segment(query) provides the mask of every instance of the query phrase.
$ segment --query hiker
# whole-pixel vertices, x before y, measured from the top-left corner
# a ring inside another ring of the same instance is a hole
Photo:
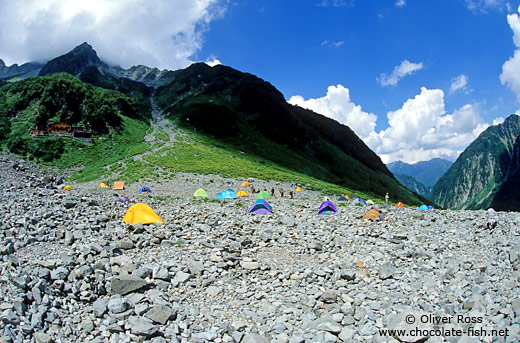
[[[283,197],[284,192],[283,188],[280,188],[279,193],[280,191],[280,196]]]
[[[386,205],[390,204],[389,203],[389,195],[387,192],[385,196]]]
[[[271,190],[271,196],[274,197],[275,195],[275,191],[273,187]]]
[[[291,191],[289,192],[290,198],[291,199],[293,199],[293,191]]]
[[[379,214],[379,220],[382,221],[385,219],[384,216],[383,212],[380,210],[378,210]]]
[[[254,193],[252,194],[256,193],[256,191],[254,187],[251,187],[251,193]]]

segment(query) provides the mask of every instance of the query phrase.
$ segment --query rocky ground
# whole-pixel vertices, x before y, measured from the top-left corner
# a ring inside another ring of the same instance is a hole
[[[520,214],[488,211],[419,211],[408,208],[383,208],[387,220],[373,223],[360,221],[367,208],[341,205],[336,216],[316,216],[323,195],[304,191],[291,200],[287,197],[290,185],[257,181],[258,188],[285,187],[286,197],[270,200],[274,213],[264,216],[250,215],[246,212],[252,198],[222,202],[193,200],[190,195],[202,185],[211,196],[227,188],[221,178],[214,176],[197,180],[195,175],[177,175],[175,179],[161,184],[149,184],[153,195],[137,195],[140,185],[131,185],[121,192],[96,189],[97,183],[76,185],[68,192],[50,187],[56,181],[26,162],[19,162],[5,155],[0,158],[0,178],[3,189],[0,253],[0,342],[244,342],[292,342],[518,342],[520,327]],[[166,223],[145,226],[124,224],[121,220],[127,208],[135,202],[144,202],[153,208]],[[412,337],[410,332],[386,334],[381,329],[413,329],[418,322],[422,331]],[[496,230],[488,231],[484,225],[491,219],[499,221]],[[457,329],[473,333],[472,337],[445,333]],[[131,201],[125,204],[118,201],[118,195],[127,195]],[[474,329],[485,329],[488,335],[475,335]]]

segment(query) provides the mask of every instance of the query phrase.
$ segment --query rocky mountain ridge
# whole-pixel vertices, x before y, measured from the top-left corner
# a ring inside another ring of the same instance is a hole
[[[516,183],[513,176],[517,174],[518,154],[518,145],[517,141],[520,134],[520,116],[511,114],[502,124],[492,126],[482,132],[476,140],[467,147],[454,163],[439,180],[430,193],[430,199],[442,206],[448,208],[473,209],[487,208],[491,205],[496,194],[509,191],[510,186]],[[516,207],[502,207],[502,209],[509,209],[520,210]]]

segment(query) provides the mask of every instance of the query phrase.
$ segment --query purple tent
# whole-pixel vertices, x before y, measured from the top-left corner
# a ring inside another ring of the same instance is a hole
[[[320,207],[318,213],[318,215],[332,214],[336,214],[337,212],[337,210],[335,206],[332,202],[327,200],[328,201],[323,202]]]
[[[249,213],[262,214],[266,214],[271,212],[272,211],[272,207],[267,202],[267,201],[260,199],[259,199],[254,202],[249,209]]]

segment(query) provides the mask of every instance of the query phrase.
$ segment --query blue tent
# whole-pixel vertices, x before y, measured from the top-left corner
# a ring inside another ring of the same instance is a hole
[[[122,197],[119,197],[119,201],[124,202],[128,202],[129,200],[129,198],[124,196],[120,196]]]
[[[431,205],[428,205],[427,208],[430,210],[435,208]]]
[[[332,214],[336,214],[337,212],[337,210],[334,204],[330,201],[326,201],[321,204],[321,205],[318,212],[318,215]]]
[[[349,204],[354,205],[355,205],[359,203],[363,205],[367,206],[367,204],[365,200],[361,198],[357,198],[355,199]]]
[[[272,206],[267,203],[268,202],[262,199],[258,199],[250,206],[249,211],[250,213],[261,214],[266,214],[271,212],[272,210]]]
[[[238,198],[238,197],[234,191],[230,189],[223,191],[219,193],[218,194],[216,198],[217,199],[234,199]]]
[[[348,201],[348,200],[345,196],[341,195],[343,196],[339,196],[338,201]]]
[[[231,180],[227,180],[226,182],[227,184],[231,184],[234,182]]]
[[[141,193],[146,192],[151,193],[151,189],[150,188],[146,186],[142,186],[139,190],[138,192]]]
[[[418,210],[428,210],[428,207],[425,205],[421,205],[421,206],[416,209]]]

